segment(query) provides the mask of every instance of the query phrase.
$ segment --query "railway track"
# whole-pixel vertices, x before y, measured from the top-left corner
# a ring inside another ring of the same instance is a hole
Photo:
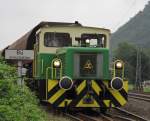
[[[82,113],[71,114],[65,113],[64,115],[71,119],[75,121],[114,121],[112,118],[107,115],[102,114],[96,115],[98,116],[90,115]]]
[[[120,108],[115,108],[116,112],[117,111],[116,113],[100,114],[97,116],[91,116],[90,114],[90,116],[86,114],[82,113],[70,114],[65,114],[65,115],[74,121],[149,121],[149,120],[144,118],[140,116],[125,110]]]
[[[137,91],[131,90],[133,91],[129,91],[129,93],[135,93],[139,94],[150,95],[150,92],[145,92]]]
[[[99,112],[95,111],[92,110],[89,115],[89,112],[88,114],[80,112],[80,113],[72,112],[70,113],[71,112],[66,113],[61,111],[58,111],[56,115],[62,115],[60,116],[64,115],[67,118],[73,121],[150,121],[150,120],[144,118],[138,115],[132,113],[123,109],[119,108],[114,108],[115,112],[112,113],[112,112],[105,114],[100,114]],[[47,106],[45,107],[44,105],[45,110],[49,113],[53,113],[51,112],[55,113],[54,112],[49,110]]]
[[[147,95],[135,93],[129,93],[129,97],[132,98],[145,101],[148,102],[150,102],[150,95]]]
[[[115,112],[114,114],[110,114],[113,118],[114,119],[119,119],[125,121],[149,121],[149,120],[144,118],[140,116],[135,114],[123,109],[119,108],[113,108],[117,111],[115,115]]]
[[[72,111],[72,110],[67,112],[60,110],[56,110],[51,107],[51,106],[46,103],[42,103],[41,108],[42,108],[48,113],[53,115],[66,117],[66,118],[71,120],[74,121],[116,121],[114,120],[110,117],[107,115],[101,114],[98,112],[94,110],[92,110],[89,112],[81,112],[80,110],[80,113],[77,113],[77,111]]]
[[[68,113],[64,113],[64,117],[65,116],[74,121],[84,121],[82,119],[77,117],[74,115]]]
[[[83,121],[114,121],[111,117],[107,115],[101,114],[98,116],[90,116],[83,114],[77,114],[80,116],[86,119]]]

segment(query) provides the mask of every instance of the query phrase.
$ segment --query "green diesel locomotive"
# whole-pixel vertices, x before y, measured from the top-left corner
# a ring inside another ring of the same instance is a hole
[[[113,66],[110,71],[109,62],[109,48],[110,30],[102,28],[90,27],[82,26],[79,22],[70,23],[46,22],[42,22],[27,34],[17,41],[19,46],[15,43],[8,48],[9,49],[15,48],[16,49],[34,49],[34,58],[33,62],[28,62],[29,67],[33,70],[30,72],[30,79],[32,76],[32,81],[34,81],[34,85],[38,90],[40,99],[49,103],[53,106],[57,108],[88,108],[95,108],[106,109],[112,107],[119,107],[125,105],[127,101],[128,81],[124,77],[124,63],[120,60],[116,60],[113,64]],[[22,45],[21,41],[26,44]],[[33,75],[31,76],[31,72]]]

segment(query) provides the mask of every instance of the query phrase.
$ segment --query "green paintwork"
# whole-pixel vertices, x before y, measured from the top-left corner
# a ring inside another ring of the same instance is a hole
[[[101,79],[105,80],[109,80],[110,79],[109,68],[109,50],[106,48],[97,48],[81,47],[65,47],[57,49],[56,54],[39,53],[37,53],[36,58],[36,73],[35,78],[38,79],[46,79],[46,68],[51,68],[51,63],[54,58],[59,58],[61,59],[63,64],[62,65],[63,75],[61,76],[68,76],[74,79],[73,74],[74,69],[73,64],[75,60],[74,59],[74,54],[77,53],[85,52],[98,53],[102,53],[103,55],[103,77]],[[48,77],[50,80],[51,76],[51,69],[49,69],[48,73]],[[89,79],[93,79],[93,77],[89,77]],[[42,59],[43,61],[43,67],[42,64]],[[85,78],[81,78],[79,79],[83,79]],[[94,79],[96,79],[95,77]]]
[[[51,64],[52,60],[57,56],[54,54],[40,53],[38,53],[37,56],[36,62],[37,60],[36,67],[36,73],[37,71],[35,78],[38,79],[45,79],[46,77],[46,69],[47,67],[51,67]],[[42,70],[42,59],[43,61],[43,73]],[[50,75],[50,74],[51,73],[47,74]]]
[[[65,67],[63,66],[64,69],[63,69],[65,76],[70,76],[68,77],[74,78],[73,75],[74,72],[72,71],[74,70],[73,67],[74,65],[73,64],[75,60],[74,60],[73,55],[76,53],[86,52],[97,53],[102,53],[103,55],[103,75],[102,79],[106,79],[106,80],[110,79],[109,68],[109,50],[106,48],[98,48],[82,47],[63,47],[65,48],[61,48],[57,50],[57,56],[64,60],[65,62]],[[94,77],[90,78],[91,79]],[[82,77],[81,79],[83,79]]]

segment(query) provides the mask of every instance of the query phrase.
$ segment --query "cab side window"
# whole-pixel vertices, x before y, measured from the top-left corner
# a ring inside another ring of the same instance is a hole
[[[81,41],[82,39],[81,44],[82,46],[86,45],[86,41],[88,40],[89,41],[89,45],[91,46],[100,47],[106,47],[106,35],[102,34],[88,34],[86,33],[81,35]]]
[[[62,33],[50,32],[46,32],[44,36],[44,45],[47,47],[58,47],[71,46],[72,42],[70,36],[70,34],[68,33]]]

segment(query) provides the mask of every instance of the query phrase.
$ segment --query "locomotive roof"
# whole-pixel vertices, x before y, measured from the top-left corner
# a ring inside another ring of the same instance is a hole
[[[31,30],[28,32],[23,36],[12,44],[7,47],[7,49],[25,49],[29,50],[33,49],[33,48],[35,41],[35,35],[37,30],[42,27],[47,26],[82,26],[81,24],[77,22],[73,23],[56,22],[42,22],[40,23]]]
[[[59,22],[41,22],[32,29],[19,39],[15,41],[15,42],[4,49],[4,50],[7,49],[21,49],[32,50],[36,39],[35,40],[36,31],[41,28],[47,26],[76,26],[83,27],[80,23],[77,22],[79,21],[75,21],[75,23],[71,23]],[[110,31],[107,29],[101,28],[101,29]],[[90,28],[97,28],[95,27],[87,27]],[[85,27],[87,26],[83,26]]]

